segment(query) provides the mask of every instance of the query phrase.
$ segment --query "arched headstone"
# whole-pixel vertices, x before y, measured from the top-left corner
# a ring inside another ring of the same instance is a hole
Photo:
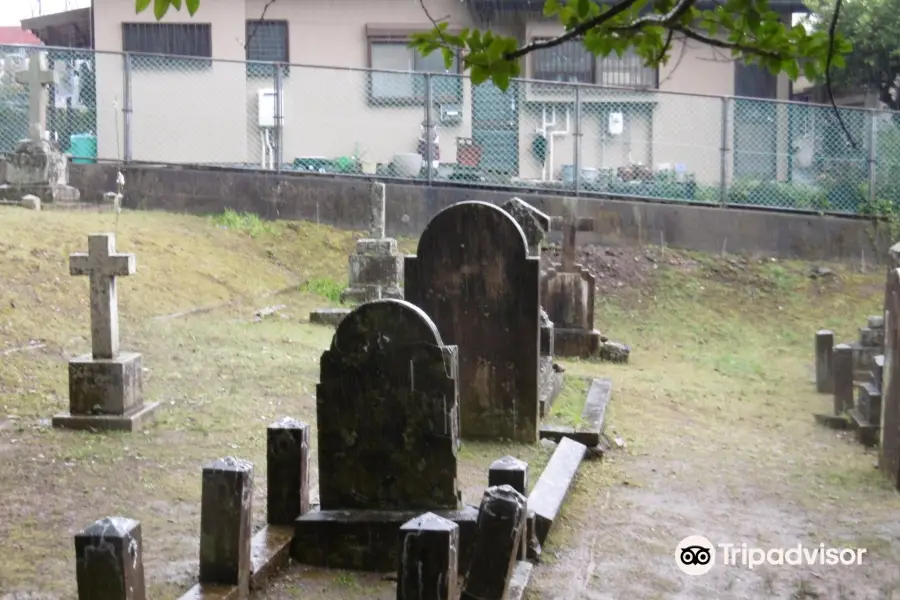
[[[442,338],[459,349],[461,433],[463,437],[513,440],[533,442],[538,439],[539,415],[538,373],[539,349],[539,259],[529,256],[526,238],[522,229],[507,212],[492,204],[468,200],[446,208],[432,219],[420,238],[416,255],[407,257],[405,265],[405,297],[428,314],[437,326]]]
[[[333,338],[331,348],[322,354],[320,382],[317,386],[317,422],[320,502],[322,510],[365,509],[392,510],[458,509],[460,501],[457,476],[458,429],[459,425],[456,348],[444,345],[434,324],[422,310],[407,302],[399,300],[380,300],[361,305],[342,320]]]

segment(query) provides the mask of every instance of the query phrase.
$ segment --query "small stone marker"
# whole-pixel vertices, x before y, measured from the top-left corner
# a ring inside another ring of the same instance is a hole
[[[310,428],[308,424],[286,417],[270,425],[267,430],[267,523],[274,525],[293,525],[296,518],[309,511],[309,440]]]
[[[540,256],[541,246],[551,225],[551,220],[549,216],[521,199],[515,197],[503,204],[502,208],[512,216],[520,226],[525,234],[531,256]]]
[[[431,220],[419,239],[416,256],[407,256],[405,267],[405,297],[433,318],[444,340],[459,347],[461,433],[464,438],[503,439],[532,443],[538,440],[539,406],[538,365],[539,361],[539,258],[529,256],[526,235],[509,213],[491,203],[468,201],[455,204],[441,211]]]
[[[249,462],[231,457],[216,460],[204,467],[202,476],[199,584],[214,584],[236,586],[241,597],[249,593],[251,569],[251,515],[253,491],[253,466]]]
[[[853,406],[854,384],[854,374],[853,351],[851,346],[847,344],[839,344],[833,347],[832,365],[833,373],[833,408],[835,416],[843,414]]]
[[[524,534],[526,511],[526,498],[510,486],[502,485],[486,489],[479,510],[474,554],[469,567],[461,600],[504,600],[507,596],[512,576],[519,554],[521,539]]]
[[[70,411],[53,417],[53,427],[80,429],[110,429],[132,431],[140,429],[144,421],[150,418],[159,403],[145,405],[143,401],[142,358],[139,353],[119,352],[118,311],[116,277],[133,275],[136,271],[134,254],[116,253],[114,234],[90,234],[88,253],[75,253],[70,256],[70,274],[74,276],[89,276],[90,282],[91,325],[92,354],[75,357],[69,363]]]
[[[459,526],[455,523],[432,513],[427,513],[409,521],[400,528],[400,562],[397,583],[397,600],[455,600],[459,597],[458,582],[458,566]]]
[[[76,575],[79,600],[142,600],[146,598],[143,564],[143,555],[141,527],[138,521],[121,517],[108,517],[97,521],[75,536],[76,562]]]
[[[834,335],[832,331],[828,330],[821,330],[816,333],[815,346],[815,366],[816,384],[817,392],[822,393],[832,393],[833,389],[833,381],[832,360],[834,341]]]
[[[488,486],[493,487],[503,485],[508,485],[523,495],[527,495],[527,481],[528,463],[511,456],[505,456],[495,461],[491,464],[489,469]]]

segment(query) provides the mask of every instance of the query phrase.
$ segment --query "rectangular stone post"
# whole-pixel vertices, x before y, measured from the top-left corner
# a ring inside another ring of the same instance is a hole
[[[142,544],[141,527],[138,521],[121,517],[108,517],[95,522],[74,537],[76,553],[76,574],[78,593],[78,600],[144,600],[146,596],[142,557]]]
[[[816,384],[817,392],[822,393],[833,393],[833,383],[832,358],[834,342],[834,335],[832,331],[828,330],[821,330],[817,332],[815,342],[815,364]]]
[[[286,417],[267,427],[267,523],[274,525],[293,525],[296,518],[309,512],[309,444],[310,426],[294,419]]]
[[[523,495],[527,495],[527,478],[528,464],[511,456],[505,456],[495,461],[491,464],[489,469],[488,486],[493,487],[503,485],[509,485],[518,492]]]
[[[833,409],[835,415],[841,415],[853,406],[854,381],[853,354],[851,346],[847,344],[839,344],[833,347],[832,363],[833,377]]]
[[[527,484],[527,478],[528,464],[511,456],[505,456],[493,462],[489,469],[488,486],[491,487],[503,485],[508,485],[524,496],[528,495]],[[520,557],[522,561],[527,559],[529,549],[528,544],[529,540],[528,536],[523,534],[521,541]]]
[[[397,600],[455,600],[459,597],[458,582],[458,570],[459,527],[456,523],[432,513],[426,513],[405,523],[400,530],[400,560],[397,583]]]
[[[525,528],[526,506],[526,498],[510,486],[502,485],[495,487],[489,487],[485,492],[480,506],[476,530],[475,548],[466,578],[465,587],[460,600],[503,600],[507,597],[510,581],[517,561],[522,536]]]
[[[213,462],[203,468],[201,503],[201,522],[199,579],[201,584],[215,584],[237,586],[239,598],[248,596],[251,570],[251,516],[253,489],[253,465],[249,462],[231,457],[226,457]]]

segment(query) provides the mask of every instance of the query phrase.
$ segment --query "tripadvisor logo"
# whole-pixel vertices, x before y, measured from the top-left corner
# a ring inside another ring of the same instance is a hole
[[[867,550],[859,548],[841,548],[827,547],[823,544],[808,547],[801,544],[788,548],[773,548],[767,549],[727,543],[715,545],[703,536],[694,535],[684,539],[677,545],[675,553],[676,563],[679,569],[686,574],[694,576],[706,574],[716,563],[716,556],[721,556],[721,563],[730,566],[743,566],[752,569],[764,565],[780,566],[785,565],[796,566],[807,565],[838,566],[860,565]]]

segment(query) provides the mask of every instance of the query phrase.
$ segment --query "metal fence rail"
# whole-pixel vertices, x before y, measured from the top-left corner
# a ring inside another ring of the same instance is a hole
[[[900,121],[893,113],[856,109],[840,109],[851,143],[831,107],[798,103],[517,80],[504,93],[489,83],[473,86],[467,77],[451,74],[323,67],[0,45],[0,151],[6,152],[28,134],[28,88],[15,79],[34,51],[46,51],[57,82],[50,87],[47,130],[75,162],[110,160],[217,165],[281,171],[295,170],[455,182],[472,182],[520,189],[608,194],[714,204],[859,214],[900,200]]]

